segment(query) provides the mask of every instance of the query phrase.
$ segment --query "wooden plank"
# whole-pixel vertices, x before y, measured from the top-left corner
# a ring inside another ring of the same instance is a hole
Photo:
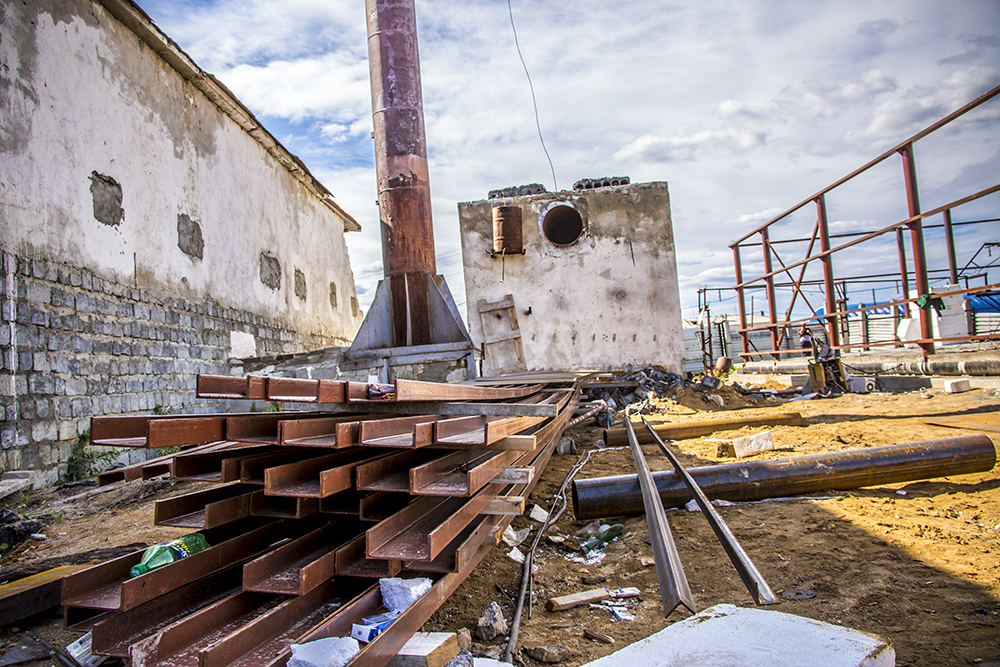
[[[503,310],[514,307],[513,295],[508,295],[505,299],[497,302],[488,302],[485,300],[480,300],[478,303],[478,309],[481,314],[498,310]]]
[[[0,626],[4,626],[45,610],[59,606],[61,602],[62,581],[65,576],[91,566],[89,563],[82,565],[64,565],[27,577],[0,586]]]
[[[524,513],[525,507],[525,497],[521,496],[499,496],[490,500],[490,503],[479,513],[486,515],[519,516]]]
[[[546,609],[549,611],[560,611],[570,609],[575,607],[592,603],[596,603],[611,597],[609,591],[602,589],[593,589],[595,590],[585,591],[568,595],[551,598],[546,602]]]
[[[417,632],[408,640],[394,657],[389,660],[385,667],[443,667],[459,653],[459,647],[456,633],[432,632],[433,633]]]
[[[484,339],[484,343],[498,343],[510,340],[519,339],[521,338],[521,332],[518,330],[513,330],[511,331],[492,334],[486,339]]]

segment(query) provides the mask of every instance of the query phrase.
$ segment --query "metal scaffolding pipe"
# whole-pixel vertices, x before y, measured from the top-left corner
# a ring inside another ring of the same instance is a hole
[[[394,346],[431,344],[427,283],[426,274],[436,275],[431,207],[414,0],[366,0],[366,4],[376,166],[385,278],[389,282]]]
[[[750,501],[812,493],[828,490],[846,490],[875,485],[897,483],[993,470],[998,455],[992,441],[985,434],[920,442],[768,460],[761,460],[696,468],[688,470],[707,496],[733,501]],[[572,489],[574,512],[577,520],[590,520],[613,516],[643,514],[643,502],[640,486],[636,474],[574,481]],[[653,477],[665,507],[679,507],[694,497],[681,478],[672,472],[655,472]]]

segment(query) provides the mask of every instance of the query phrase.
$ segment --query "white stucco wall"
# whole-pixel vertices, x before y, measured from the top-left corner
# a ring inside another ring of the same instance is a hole
[[[362,315],[351,306],[356,293],[344,236],[344,221],[215,104],[98,3],[87,0],[30,0],[0,6],[0,233],[4,250],[25,257],[45,257],[84,267],[103,277],[157,293],[192,300],[206,299],[259,314],[292,326],[296,331],[350,342],[360,325]],[[112,227],[95,219],[90,176],[96,171],[121,184],[124,221]],[[204,243],[203,259],[192,258],[178,247],[178,215],[185,214],[200,225]],[[260,255],[263,251],[280,260],[281,286],[273,290],[260,280]],[[307,289],[304,301],[295,294],[295,269],[304,273]],[[337,307],[330,304],[330,282],[336,283]]]
[[[503,202],[521,207],[525,255],[506,255],[501,283],[501,258],[488,255],[492,247],[491,202],[484,201],[459,204],[459,210],[470,335],[477,346],[483,345],[483,323],[478,311],[478,301],[499,302],[508,294],[513,295],[528,369],[620,369],[659,365],[678,372],[683,369],[684,346],[667,183],[655,182],[580,192],[561,192],[518,197]],[[572,245],[558,246],[548,241],[540,230],[545,211],[557,204],[569,204],[579,211],[585,225],[582,237]]]

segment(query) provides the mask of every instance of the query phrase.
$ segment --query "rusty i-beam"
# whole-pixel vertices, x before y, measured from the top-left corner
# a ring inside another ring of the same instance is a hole
[[[378,195],[380,214],[384,272],[390,289],[392,336],[394,346],[425,345],[432,343],[430,325],[427,275],[436,275],[431,207],[414,4],[413,0],[366,0],[368,40]]]

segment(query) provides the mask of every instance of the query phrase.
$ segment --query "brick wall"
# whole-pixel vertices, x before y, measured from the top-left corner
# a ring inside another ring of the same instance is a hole
[[[3,353],[3,371],[0,380],[2,470],[36,470],[36,486],[55,481],[79,434],[87,430],[92,415],[149,414],[155,411],[214,412],[224,408],[221,404],[194,399],[196,373],[229,374],[230,332],[244,332],[255,336],[258,356],[290,353],[336,345],[343,341],[303,335],[259,315],[214,303],[160,297],[148,290],[102,279],[86,270],[58,262],[20,257],[0,252],[0,347]]]

